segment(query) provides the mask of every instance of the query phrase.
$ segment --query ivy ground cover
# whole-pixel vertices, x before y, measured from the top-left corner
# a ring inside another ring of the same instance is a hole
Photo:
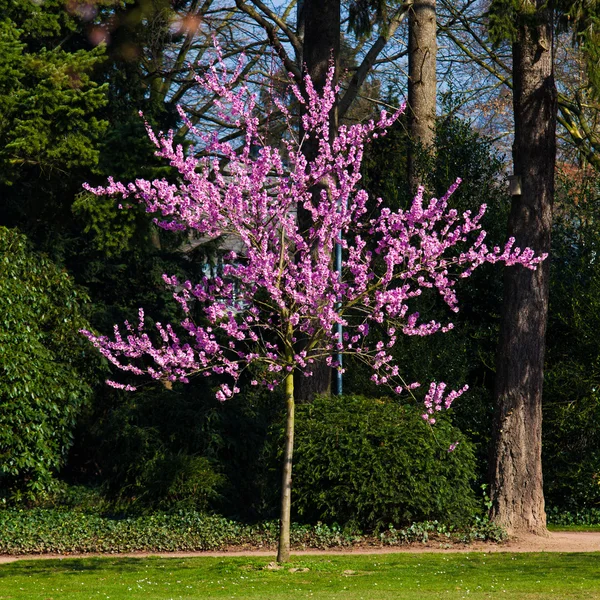
[[[532,600],[600,599],[600,553],[567,553],[493,554],[471,553],[467,554],[406,554],[292,557],[292,561],[280,569],[266,557],[186,558],[98,558],[24,561],[0,565],[0,600],[57,600],[120,599],[169,600],[254,599],[283,600],[302,598],[353,600],[487,599]]]

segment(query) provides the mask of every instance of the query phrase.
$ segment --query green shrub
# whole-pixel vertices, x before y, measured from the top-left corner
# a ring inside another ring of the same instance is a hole
[[[90,397],[92,391],[89,382],[94,380],[94,365],[98,365],[98,357],[78,332],[79,328],[88,326],[81,313],[88,297],[74,284],[68,275],[49,260],[31,249],[25,237],[17,231],[0,227],[0,501],[36,500],[45,495],[55,485],[55,473],[63,464],[72,441],[76,418],[82,406]]]
[[[278,539],[278,523],[273,521],[250,525],[195,511],[179,511],[175,513],[158,512],[143,516],[129,517],[104,516],[76,511],[40,509],[18,510],[0,510],[0,554],[107,552],[219,550],[230,546],[275,547]],[[339,527],[320,524],[315,526],[297,525],[292,526],[291,541],[297,547],[323,548],[349,545],[362,537],[343,532]]]
[[[391,525],[378,535],[383,545],[395,546],[410,543],[419,542],[426,543],[432,539],[468,543],[475,541],[490,541],[498,543],[506,541],[508,536],[504,529],[485,518],[478,518],[468,527],[459,528],[436,521],[429,521],[412,524],[406,528],[397,529]]]
[[[391,524],[397,526],[418,521],[436,519],[444,523],[466,523],[478,510],[471,484],[474,479],[475,465],[472,446],[445,416],[432,428],[427,425],[414,407],[402,406],[388,398],[379,400],[357,396],[319,398],[312,404],[297,407],[293,502],[300,516],[309,521],[321,520],[353,525],[363,529],[377,529]],[[460,442],[454,453],[447,451],[453,442]]]

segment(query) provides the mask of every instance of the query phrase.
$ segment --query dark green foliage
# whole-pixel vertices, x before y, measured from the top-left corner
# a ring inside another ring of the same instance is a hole
[[[433,295],[424,294],[419,301],[422,314],[456,324],[453,331],[424,338],[400,337],[393,351],[405,382],[420,381],[424,386],[414,394],[421,398],[430,381],[445,381],[454,389],[468,383],[471,389],[456,402],[453,421],[476,445],[479,484],[486,482],[487,448],[490,437],[496,348],[502,292],[502,269],[491,265],[485,265],[470,278],[456,284],[461,312],[452,315]],[[452,116],[453,97],[449,96],[443,101],[449,116],[438,119],[436,133],[436,159],[422,155],[418,156],[418,170],[423,174],[423,182],[433,194],[442,195],[459,176],[463,181],[450,202],[459,211],[476,208],[484,202],[488,207],[482,224],[488,233],[487,244],[504,244],[507,214],[510,203],[506,187],[502,182],[502,158],[493,149],[491,141],[477,134],[468,123]],[[404,127],[401,123],[367,149],[363,182],[372,197],[382,197],[386,206],[394,208],[406,207],[409,202],[406,183],[406,156],[408,140]],[[370,369],[349,357],[343,387],[348,392],[375,396],[383,392],[370,381]],[[377,329],[372,328],[373,339],[377,340]]]
[[[573,44],[581,49],[585,63],[589,86],[592,96],[597,100],[600,94],[600,35],[598,31],[600,20],[600,3],[596,0],[563,0],[557,3],[562,10],[559,14],[559,28],[564,31],[571,31]]]
[[[215,399],[211,380],[199,378],[186,385],[178,384],[171,391],[157,385],[134,393],[107,392],[89,408],[81,419],[66,475],[70,481],[101,486],[109,502],[121,510],[139,512],[178,507],[211,508],[223,513],[248,519],[273,518],[276,514],[279,477],[278,462],[268,462],[275,454],[270,449],[270,428],[282,406],[281,395],[247,385],[241,394],[223,404]]]
[[[276,546],[279,525],[274,521],[250,525],[195,511],[180,511],[173,513],[155,513],[145,516],[119,518],[73,511],[38,509],[31,509],[26,511],[8,510],[0,511],[0,553],[64,552],[104,552],[218,550],[233,546]],[[322,548],[351,545],[357,535],[350,533],[344,533],[338,528],[320,524],[315,526],[294,525],[291,532],[292,543],[297,546]]]
[[[414,523],[405,528],[397,529],[391,525],[384,531],[379,534],[379,538],[384,545],[396,546],[405,543],[417,542],[426,543],[434,539],[441,541],[458,541],[468,543],[475,541],[491,541],[500,543],[506,540],[508,536],[505,530],[486,519],[477,517],[472,525],[468,527],[458,527],[434,521],[429,521]]]
[[[550,507],[547,511],[548,524],[559,526],[600,526],[600,508],[585,508],[569,511],[562,510],[557,507]]]
[[[77,12],[67,0],[46,0],[42,3],[25,0],[0,0],[0,13],[5,19],[12,20],[22,32],[23,39],[34,53],[44,47],[55,48],[73,41],[71,37],[78,29]]]
[[[272,521],[250,525],[195,511],[181,511],[174,513],[155,513],[145,516],[121,518],[70,510],[55,510],[41,509],[19,510],[0,510],[0,554],[99,552],[118,552],[149,551],[154,552],[204,550],[222,550],[232,547],[275,548],[278,536],[278,522]],[[313,525],[293,524],[291,528],[291,543],[296,549],[348,547],[357,544],[393,546],[436,539],[447,543],[471,541],[481,539],[500,541],[504,539],[501,531],[484,530],[479,525],[462,529],[449,529],[435,522],[412,524],[406,529],[390,529],[376,538],[364,536],[358,531],[344,530],[336,525],[330,526],[320,523]]]
[[[440,419],[432,430],[415,410],[388,399],[379,400],[355,396],[318,398],[312,405],[299,405],[296,420],[296,443],[294,475],[294,502],[299,515],[308,521],[324,520],[350,524],[367,529],[380,528],[390,524],[398,525],[429,519],[458,523],[467,521],[477,508],[471,485],[475,477],[475,464],[472,445],[445,419]],[[458,441],[459,445],[455,452],[448,452],[449,445]]]
[[[94,147],[105,130],[107,123],[96,118],[94,113],[106,104],[107,85],[101,86],[91,77],[102,61],[103,49],[67,51],[60,42],[60,35],[69,35],[76,26],[61,3],[53,10],[48,3],[42,8],[29,1],[8,2],[1,0],[0,41],[0,115],[0,151],[1,183],[12,183],[35,167],[43,171],[47,178],[74,168],[95,166],[98,161],[99,151]]]
[[[553,234],[553,249],[550,315],[548,328],[544,398],[544,435],[543,458],[545,492],[548,503],[553,507],[571,511],[600,506],[600,347],[598,335],[600,328],[600,265],[597,258],[600,247],[600,183],[596,175],[573,170],[558,179],[557,194],[558,206]]]
[[[374,23],[385,26],[388,12],[388,4],[383,0],[350,0],[348,8],[348,22],[347,29],[360,37],[369,36],[372,31]]]
[[[223,484],[223,477],[215,471],[215,462],[207,457],[218,440],[213,439],[219,432],[212,421],[216,417],[212,413],[216,403],[203,396],[185,395],[179,390],[170,392],[160,387],[132,394],[112,393],[103,395],[104,404],[99,403],[90,409],[79,424],[78,439],[71,458],[71,479],[102,485],[107,498],[122,510],[144,512],[150,509],[180,507],[206,509],[210,500],[215,500]],[[206,431],[212,424],[214,429]]]
[[[47,259],[33,252],[22,234],[0,226],[0,501],[34,500],[44,496],[53,486],[55,473],[63,464],[72,439],[74,425],[81,408],[91,395],[91,385],[95,378],[94,367],[99,362],[96,354],[77,332],[88,325],[82,314],[83,306],[88,300],[86,294],[76,288],[67,273],[59,269]]]
[[[222,404],[215,400],[212,388],[202,379],[169,391],[150,390],[127,394],[116,393],[84,417],[70,463],[70,480],[101,484],[110,505],[131,514],[147,513],[160,508],[209,508],[231,516],[252,521],[276,516],[280,475],[277,456],[281,431],[281,397],[247,385],[240,395]],[[477,510],[470,485],[474,475],[473,447],[446,420],[431,430],[414,410],[390,402],[352,398],[318,402],[314,407],[303,406],[298,408],[294,484],[294,502],[306,520],[353,521],[354,526],[367,529],[392,523],[398,526],[417,519],[468,520],[470,510]],[[336,436],[346,423],[355,423],[354,429],[347,430],[344,447],[355,446],[354,454],[346,452],[335,466],[340,481],[349,481],[346,495],[339,494],[344,484],[334,489],[313,480],[316,460],[326,469],[330,456],[321,451],[326,442],[311,435],[327,436],[330,427]],[[332,502],[331,495],[336,496],[336,512],[323,510],[319,502]],[[382,487],[374,484],[373,463],[377,459]],[[446,452],[450,443],[462,440],[454,454]],[[372,439],[385,440],[385,446],[371,447]],[[423,453],[422,460],[415,460],[415,454]],[[426,505],[418,505],[429,494]]]
[[[105,86],[100,87],[90,79],[90,73],[102,55],[102,50],[67,53],[61,49],[49,50],[44,49],[35,54],[24,52],[24,44],[19,43],[15,24],[5,21],[0,23],[0,36],[10,42],[9,62],[3,75],[4,85],[0,92],[3,98],[1,131],[0,172],[4,174],[2,183],[11,183],[34,167],[44,172],[47,177],[82,167],[93,167],[98,163],[99,152],[96,144],[108,124],[96,118],[93,113],[105,103]]]
[[[143,108],[147,120],[163,129],[175,125],[173,111],[158,103],[150,106],[145,100],[147,90],[139,72],[139,47],[129,59],[136,58],[135,76],[124,68],[132,66],[121,58],[123,47],[133,40],[123,40],[123,14],[137,14],[138,30],[149,8],[161,10],[154,2],[125,2],[117,8],[111,1],[79,5],[68,0],[49,0],[39,3],[28,0],[0,0],[0,156],[0,189],[3,199],[0,209],[0,224],[21,228],[36,246],[73,271],[78,282],[87,284],[89,273],[81,273],[81,265],[140,248],[142,239],[146,247],[151,234],[158,240],[150,225],[150,219],[139,210],[125,216],[106,200],[82,193],[82,182],[104,183],[108,175],[128,179],[138,176],[154,177],[161,174],[138,111]],[[95,14],[96,24],[109,21],[115,30],[111,44],[91,47],[90,33],[94,26],[85,15],[91,11]]]
[[[498,44],[504,41],[515,42],[518,38],[520,29],[524,26],[534,28],[540,21],[540,11],[537,10],[534,2],[518,0],[492,0],[487,14],[488,20],[488,30],[493,41]],[[547,9],[546,3],[543,8]]]
[[[67,10],[69,2],[58,0],[37,3],[26,0],[0,0],[0,196],[0,224],[19,228],[40,249],[62,264],[76,234],[72,226],[71,205],[74,195],[81,191],[81,184],[97,167],[100,154],[100,142],[108,123],[99,114],[106,104],[107,85],[98,78],[98,71],[104,61],[104,48],[89,49],[82,35],[81,28],[73,10]]]

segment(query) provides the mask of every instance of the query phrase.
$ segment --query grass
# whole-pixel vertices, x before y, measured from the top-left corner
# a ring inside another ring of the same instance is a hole
[[[0,565],[0,600],[94,600],[98,599],[189,600],[235,599],[262,600],[286,600],[298,598],[312,598],[320,600],[443,600],[467,599],[538,600],[600,600],[600,554],[570,554],[544,553],[518,554],[498,553],[492,554],[471,553],[467,554],[397,554],[350,556],[314,556],[294,557],[293,562],[278,570],[268,569],[269,559],[237,557],[217,558],[99,558],[23,561]]]

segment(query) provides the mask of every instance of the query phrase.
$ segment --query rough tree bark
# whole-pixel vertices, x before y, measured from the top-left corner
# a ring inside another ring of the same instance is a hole
[[[546,528],[541,457],[542,397],[543,367],[549,284],[549,260],[534,272],[516,267],[505,268],[503,309],[497,362],[491,479],[492,519],[510,532],[529,532],[545,535]],[[515,173],[520,179],[522,193],[513,197],[508,227],[510,236],[514,236],[518,247],[530,246],[538,253],[550,251],[556,146],[557,94],[553,74],[551,14],[543,6],[543,0],[534,0],[540,19],[537,26],[521,26],[512,50],[514,82],[513,100],[515,124],[513,155]]]
[[[436,18],[436,0],[414,0],[409,11],[408,62],[408,95],[407,102],[409,130],[411,145],[408,155],[408,178],[409,192],[413,194],[421,183],[416,162],[415,151],[418,147],[431,151],[435,141],[436,92],[437,23]]]
[[[336,76],[339,70],[340,35],[340,0],[304,0],[302,8],[304,38],[303,43],[303,58],[306,72],[311,78],[317,90],[321,91],[324,87],[328,70],[332,60],[334,61]],[[295,397],[299,403],[311,402],[317,394],[326,394],[330,392],[331,382],[331,368],[326,365],[324,360],[314,364],[312,377],[298,377],[295,383]],[[308,229],[311,223],[309,212],[298,206],[298,219],[301,230]],[[317,155],[318,145],[310,140],[304,144],[304,154],[311,160]],[[336,136],[338,123],[337,111],[331,117],[330,136]],[[315,186],[312,197],[318,199],[324,184]]]

